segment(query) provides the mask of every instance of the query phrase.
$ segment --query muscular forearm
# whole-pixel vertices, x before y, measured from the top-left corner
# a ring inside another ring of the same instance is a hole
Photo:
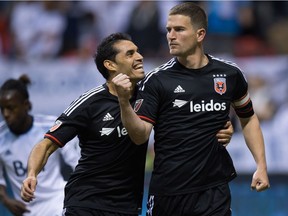
[[[150,133],[152,128],[152,125],[141,120],[134,111],[129,102],[130,101],[120,100],[119,101],[121,111],[121,115],[122,121],[124,125],[127,130],[130,137],[135,144],[142,144],[146,142],[149,138]]]
[[[43,168],[45,165],[50,155],[58,148],[51,140],[47,139],[44,139],[37,144],[36,144],[32,150],[28,159],[28,172],[27,176],[30,177],[36,177]]]
[[[257,165],[257,168],[253,175],[251,185],[251,189],[258,191],[262,191],[268,189],[270,186],[268,175],[267,168],[265,153],[265,149],[263,135],[261,130],[259,121],[256,115],[253,115],[252,117],[245,119],[240,119],[243,131],[243,133],[246,143],[252,154],[254,158]]]
[[[136,84],[131,82],[129,76],[121,73],[112,79],[112,83],[109,88],[112,92],[115,87],[121,111],[121,118],[124,125],[127,130],[130,137],[135,144],[142,144],[146,142],[149,138],[151,130],[152,130],[152,124],[146,122],[141,120],[136,114],[131,106],[129,100],[133,94],[133,88],[134,90]]]
[[[265,154],[265,149],[263,136],[259,121],[256,115],[254,115],[249,119],[241,119],[241,123],[243,131],[243,134],[247,145],[252,154],[257,165],[257,168],[263,169],[267,169],[266,159]]]

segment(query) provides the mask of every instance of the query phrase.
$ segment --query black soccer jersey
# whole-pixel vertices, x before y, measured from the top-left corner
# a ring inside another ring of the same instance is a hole
[[[79,138],[81,150],[81,157],[65,188],[65,194],[64,207],[75,206],[111,211],[120,213],[137,214],[142,204],[145,162],[147,144],[138,146],[131,142],[127,132],[121,122],[120,109],[117,97],[110,94],[107,85],[102,85],[85,93],[73,102],[69,106],[58,119],[55,124],[45,136],[62,146],[75,136]]]
[[[223,61],[207,55],[209,59],[209,63],[204,67],[200,69],[188,69],[183,66],[174,58],[147,74],[145,78],[141,83],[134,109],[140,118],[153,124],[155,132],[154,138],[155,142],[154,146],[155,154],[154,167],[150,184],[150,193],[157,195],[173,195],[194,192],[224,183],[229,181],[236,177],[236,173],[231,159],[225,147],[218,143],[216,133],[221,129],[229,119],[230,105],[233,105],[238,116],[243,117],[248,117],[253,115],[252,103],[247,92],[248,87],[244,76],[241,71],[235,64]]]

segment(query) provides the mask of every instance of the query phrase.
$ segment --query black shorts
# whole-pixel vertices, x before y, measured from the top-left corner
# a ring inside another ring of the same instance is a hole
[[[224,184],[213,188],[208,189],[204,191],[186,194],[173,196],[158,196],[150,195],[147,204],[147,209],[146,216],[231,216],[231,196],[230,189],[228,184]]]
[[[101,210],[88,208],[78,207],[74,206],[76,207],[68,207],[63,210],[62,216],[138,216],[138,214],[128,214],[113,212]]]

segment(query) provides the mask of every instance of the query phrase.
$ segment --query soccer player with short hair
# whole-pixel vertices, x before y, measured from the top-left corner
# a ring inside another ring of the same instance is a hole
[[[261,192],[269,187],[264,142],[262,133],[258,119],[254,112],[251,100],[249,96],[247,82],[241,69],[235,64],[204,53],[203,44],[207,29],[207,18],[204,10],[192,2],[185,2],[177,5],[170,10],[166,26],[167,32],[167,37],[170,53],[174,58],[147,74],[141,82],[134,108],[128,103],[129,79],[125,74],[120,74],[113,79],[120,101],[122,120],[131,138],[135,143],[140,144],[147,140],[153,127],[155,142],[154,146],[155,154],[154,166],[150,184],[147,216],[181,216],[190,215],[213,216],[231,216],[231,195],[228,183],[237,175],[229,154],[225,147],[219,144],[215,136],[216,132],[229,120],[230,106],[233,106],[239,118],[247,145],[255,160],[257,167],[252,179],[251,188]]]
[[[63,160],[74,169],[80,156],[79,152],[76,147],[78,143],[76,138],[67,147],[60,150],[51,156],[51,160],[41,170],[38,177],[39,181],[37,187],[38,189],[35,194],[36,199],[28,203],[24,203],[21,199],[20,194],[22,182],[26,178],[27,172],[27,160],[30,153],[35,144],[43,138],[43,134],[52,126],[57,117],[45,115],[31,115],[30,112],[32,105],[29,99],[29,93],[27,87],[30,83],[29,76],[23,75],[18,79],[7,79],[0,88],[0,105],[1,111],[4,121],[0,123],[0,199],[4,206],[14,215],[23,215],[27,216],[31,215],[52,216],[61,216],[63,207],[64,189],[66,182],[61,172],[62,162]],[[6,179],[11,187],[13,198],[7,191],[7,184]],[[3,170],[7,173],[5,178]]]
[[[29,202],[33,199],[36,186],[37,176],[50,155],[57,149],[64,146],[73,137],[78,136],[80,141],[81,157],[74,172],[66,185],[63,216],[91,215],[96,216],[135,216],[141,213],[144,184],[145,161],[148,139],[139,146],[132,142],[121,120],[121,116],[117,93],[111,80],[121,72],[126,74],[130,79],[129,103],[134,106],[137,83],[144,78],[143,59],[136,46],[126,34],[120,33],[114,33],[103,39],[97,49],[94,60],[99,71],[107,82],[84,93],[77,99],[73,101],[57,120],[55,125],[45,134],[45,138],[32,150],[28,163],[28,175],[21,192],[22,199]],[[231,134],[231,127],[221,132],[220,138],[230,142]]]
[[[34,197],[34,190],[38,191],[38,185],[36,189],[36,182],[42,181],[36,177],[48,159],[49,155],[53,155],[56,150],[65,146],[68,141],[77,136],[80,142],[81,157],[65,188],[65,194],[63,216],[80,215],[135,216],[141,211],[144,185],[145,162],[147,146],[147,141],[141,146],[134,145],[131,140],[121,121],[118,99],[113,85],[110,81],[119,71],[123,71],[127,73],[135,85],[139,81],[144,78],[143,58],[139,52],[137,47],[131,40],[129,36],[121,33],[115,33],[105,38],[98,47],[94,59],[99,71],[107,81],[105,84],[94,88],[84,93],[70,104],[68,108],[60,115],[52,128],[45,134],[45,138],[35,146],[31,153],[28,163],[28,173],[27,178],[24,182],[21,194],[24,201],[30,202]]]

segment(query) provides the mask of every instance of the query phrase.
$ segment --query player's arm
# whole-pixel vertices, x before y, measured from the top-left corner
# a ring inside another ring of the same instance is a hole
[[[1,160],[0,161],[0,202],[14,215],[23,215],[23,213],[28,212],[30,212],[29,211],[24,203],[18,200],[14,199],[14,197],[11,197],[7,190],[6,182],[8,179],[4,177],[4,166]]]
[[[120,107],[121,111],[121,116],[122,122],[127,130],[129,135],[131,139],[134,143],[139,145],[144,143],[148,140],[153,127],[153,125],[152,124],[147,122],[140,119],[134,111],[128,100],[128,101],[123,100],[119,100]]]
[[[44,139],[35,145],[32,150],[29,156],[28,161],[28,166],[27,177],[23,182],[21,190],[21,197],[24,201],[28,202],[32,201],[35,197],[34,196],[34,192],[36,188],[37,182],[37,176],[41,170],[42,170],[51,154],[58,149],[58,145],[57,145],[50,140],[51,139],[44,138]]]
[[[127,130],[130,137],[134,143],[139,145],[144,143],[148,140],[153,127],[153,125],[140,119],[134,111],[129,101],[130,97],[131,97],[132,85],[133,85],[130,80],[128,76],[124,74],[118,74],[117,76],[113,78],[112,82],[113,82],[117,91],[119,104],[120,105],[122,122]]]
[[[224,127],[222,128],[224,129],[219,130],[217,134],[216,135],[217,139],[218,137],[218,142],[222,144],[223,146],[227,146],[230,142],[233,134],[234,133],[234,129],[232,124],[231,121],[227,121]]]
[[[26,212],[30,212],[29,211],[26,207],[26,205],[18,200],[11,198],[6,191],[6,186],[2,185],[0,185],[0,200],[3,205],[4,206],[14,215],[22,215]]]
[[[248,118],[240,118],[241,125],[246,143],[253,156],[257,166],[256,172],[255,170],[252,181],[251,186],[252,189],[256,189],[258,191],[262,191],[270,187],[269,182],[267,171],[267,166],[266,162],[265,149],[263,136],[259,121],[256,115],[255,114]]]

